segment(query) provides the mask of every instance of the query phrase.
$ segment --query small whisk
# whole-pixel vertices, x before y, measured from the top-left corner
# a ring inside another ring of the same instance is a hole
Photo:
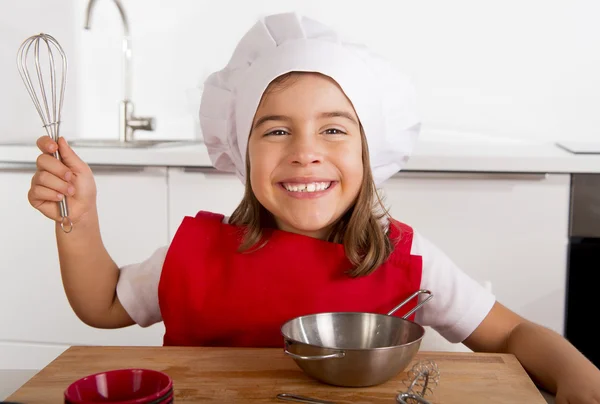
[[[415,364],[408,373],[408,377],[409,383],[407,391],[399,394],[396,398],[397,404],[411,404],[413,403],[432,404],[424,398],[428,392],[432,392],[434,387],[439,383],[440,373],[436,363],[431,360],[422,360]]]
[[[40,33],[26,39],[21,45],[17,54],[17,64],[20,75],[39,115],[42,120],[44,129],[49,137],[58,142],[67,70],[67,60],[63,49],[57,40],[48,34]],[[63,231],[67,233],[72,232],[73,224],[69,217],[66,197],[64,195],[59,204],[60,214],[62,219],[60,225]],[[46,52],[49,65],[48,71],[50,78],[49,83],[44,81],[44,75],[40,55],[40,47],[42,54]],[[33,55],[33,61],[38,82],[38,88],[34,86],[29,73],[28,64],[31,51]],[[57,51],[60,58],[56,63],[52,46]],[[61,160],[58,150],[53,153],[56,159]],[[57,86],[57,81],[61,82]]]

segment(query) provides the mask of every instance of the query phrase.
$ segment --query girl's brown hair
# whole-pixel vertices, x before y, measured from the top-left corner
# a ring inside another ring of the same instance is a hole
[[[367,141],[361,125],[362,160],[364,169],[363,179],[359,193],[355,201],[346,212],[332,226],[327,236],[326,241],[343,244],[347,257],[353,266],[348,272],[349,277],[357,277],[370,274],[387,260],[393,249],[392,243],[381,221],[388,218],[388,214],[378,193],[372,176]],[[247,152],[246,161],[246,177],[245,192],[242,200],[229,219],[230,224],[245,227],[244,238],[239,250],[243,252],[253,248],[259,248],[267,242],[263,237],[263,228],[276,228],[272,214],[263,207],[257,199],[252,190],[250,180],[250,164]],[[265,94],[282,85],[301,73],[292,72],[283,75],[272,81]]]

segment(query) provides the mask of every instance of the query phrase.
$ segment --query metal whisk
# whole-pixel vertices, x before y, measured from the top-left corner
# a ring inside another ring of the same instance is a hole
[[[56,142],[58,142],[67,69],[67,60],[63,49],[57,40],[48,34],[41,33],[26,39],[21,45],[17,54],[17,64],[20,75],[43,123],[43,127],[48,135]],[[63,196],[63,200],[59,201],[60,214],[62,218],[60,225],[64,232],[69,233],[73,229],[73,224],[69,217],[66,196]],[[28,63],[34,63],[38,84],[37,89],[30,77]],[[43,69],[40,55],[40,48],[42,53],[47,53],[49,69]],[[49,74],[50,81],[44,81],[44,70]],[[53,153],[55,158],[62,160],[58,150]],[[55,54],[56,50],[60,59],[55,62]],[[33,61],[29,60],[31,51],[33,55]],[[60,83],[57,87],[57,77],[60,78]],[[55,51],[51,50],[54,46]]]
[[[423,397],[429,392],[432,392],[434,387],[439,383],[440,373],[436,363],[431,360],[422,360],[415,364],[408,373],[409,386],[407,391],[399,394],[396,398],[397,404],[408,404],[412,403],[429,404],[431,403]]]

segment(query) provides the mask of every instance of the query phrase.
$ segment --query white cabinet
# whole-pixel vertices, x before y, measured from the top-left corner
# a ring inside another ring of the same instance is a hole
[[[570,175],[505,174],[412,173],[407,172],[391,178],[384,186],[387,204],[393,217],[412,226],[439,247],[460,267],[473,278],[481,282],[490,281],[498,300],[511,309],[531,320],[563,334],[568,238],[569,195]]]
[[[0,221],[3,225],[0,234],[0,284],[2,288],[0,299],[0,368],[42,367],[68,345],[77,344],[120,345],[162,345],[163,323],[144,329],[137,326],[116,330],[100,330],[85,325],[75,316],[66,299],[61,279],[53,223],[29,205],[27,194],[35,167],[1,165],[0,170],[0,207]],[[121,265],[145,259],[157,248],[168,243],[167,212],[167,177],[165,168],[93,167],[98,189],[98,204],[102,235],[106,247],[117,264]],[[10,352],[28,352],[26,357],[14,355]]]
[[[464,271],[480,282],[490,281],[498,300],[525,317],[563,333],[570,179],[568,175],[417,173],[408,172],[393,177],[385,184],[386,200],[394,217],[412,226],[446,252]],[[137,326],[116,330],[100,330],[86,326],[75,316],[66,299],[61,280],[53,224],[28,204],[27,193],[34,170],[32,165],[0,165],[0,219],[3,224],[0,234],[0,325],[0,368],[41,368],[68,346],[73,344],[124,345],[162,345],[163,323],[145,329]],[[146,259],[158,248],[170,242],[185,215],[193,216],[201,209],[230,215],[243,197],[244,186],[235,175],[217,172],[213,169],[117,167],[93,167],[98,188],[98,201],[102,235],[106,247],[117,264],[122,265]]]
[[[185,216],[195,216],[197,212],[201,210],[219,213],[229,216],[235,209],[242,199],[244,192],[244,185],[235,175],[221,172],[211,169],[189,168],[181,168],[171,167],[168,172],[169,180],[169,236],[171,240]]]

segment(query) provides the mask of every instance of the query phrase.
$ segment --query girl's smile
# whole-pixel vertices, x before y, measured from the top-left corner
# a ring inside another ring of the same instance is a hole
[[[308,177],[304,178],[301,177],[297,178],[293,178],[287,179],[278,183],[284,192],[289,196],[293,198],[303,199],[316,198],[322,197],[328,194],[337,183],[336,181],[313,177]]]

